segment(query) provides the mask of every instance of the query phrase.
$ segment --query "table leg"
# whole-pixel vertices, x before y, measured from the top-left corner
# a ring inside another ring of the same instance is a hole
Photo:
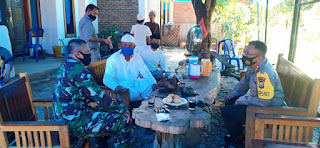
[[[154,147],[161,148],[179,148],[181,147],[180,136],[179,134],[171,134],[159,132],[157,131],[155,136]]]

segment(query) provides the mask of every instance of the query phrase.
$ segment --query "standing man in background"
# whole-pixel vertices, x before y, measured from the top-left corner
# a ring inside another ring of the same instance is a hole
[[[160,29],[159,24],[155,22],[156,12],[152,10],[151,12],[150,10],[149,16],[150,22],[146,22],[145,25],[149,27],[152,33],[152,35],[156,34],[160,34]]]
[[[152,33],[149,27],[145,25],[143,25],[144,20],[144,16],[142,14],[138,14],[137,17],[137,24],[132,26],[131,32],[130,33],[134,36],[135,40],[135,44],[137,48],[139,46],[143,46],[147,45],[146,41],[149,43],[147,44],[151,44],[151,40],[150,35],[151,37]]]
[[[96,18],[98,14],[99,8],[96,6],[92,4],[90,4],[86,7],[85,14],[81,19],[79,23],[79,38],[87,42],[87,46],[88,45],[90,49],[91,59],[91,63],[93,63],[101,60],[99,46],[98,42],[103,42],[108,45],[111,44],[111,40],[109,38],[107,39],[102,39],[98,38],[93,25],[92,20],[93,22]]]

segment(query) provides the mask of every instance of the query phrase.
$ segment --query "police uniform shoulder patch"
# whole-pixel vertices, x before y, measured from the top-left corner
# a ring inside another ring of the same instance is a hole
[[[269,77],[267,73],[259,73],[261,72],[257,73],[257,81],[258,85],[257,89],[258,93],[258,97],[262,99],[272,99],[274,95],[274,88],[270,81]]]

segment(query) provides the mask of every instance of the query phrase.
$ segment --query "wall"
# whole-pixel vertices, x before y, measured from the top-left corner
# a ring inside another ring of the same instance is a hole
[[[192,2],[174,2],[174,6],[173,19],[174,22],[179,24],[182,23],[192,23],[192,24],[196,23],[196,17],[195,12],[193,7]]]
[[[53,55],[52,46],[57,45],[59,44],[58,37],[58,31],[57,22],[58,22],[56,18],[57,18],[57,14],[56,1],[54,0],[41,0],[40,3],[41,17],[42,23],[42,27],[44,30],[43,43],[43,47],[46,51],[48,53]]]
[[[138,7],[139,1],[137,0],[98,0],[98,7],[100,8],[99,15],[99,26],[100,30],[101,30],[106,27],[110,27],[113,25],[117,25],[120,32],[128,31],[132,31],[131,30],[132,25],[136,24],[136,17],[140,8]]]
[[[147,2],[148,4],[147,0],[138,0],[139,2],[138,7],[139,5],[139,14],[143,14],[146,18],[147,14]]]
[[[84,11],[87,4],[91,3],[95,4],[98,2],[95,0],[74,0],[75,20],[74,19],[76,26],[76,37],[68,38],[65,37],[65,33],[63,5],[63,0],[41,0],[40,3],[41,14],[42,26],[45,31],[43,39],[43,47],[46,51],[49,54],[53,54],[53,50],[52,47],[56,45],[62,45],[59,40],[59,38],[63,40],[66,45],[71,39],[78,38],[79,34],[79,22],[83,15],[84,15]],[[98,29],[98,23],[96,20],[93,25]]]

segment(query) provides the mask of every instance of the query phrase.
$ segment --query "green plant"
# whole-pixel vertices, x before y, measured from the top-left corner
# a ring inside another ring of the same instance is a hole
[[[214,20],[214,23],[217,23],[221,28],[221,30],[224,36],[223,38],[225,39],[227,38],[231,39],[235,41],[240,39],[244,35],[248,37],[250,37],[252,32],[254,31],[254,24],[256,17],[255,15],[257,10],[256,9],[255,5],[250,2],[247,4],[240,3],[236,1],[230,2],[232,1],[219,0],[217,5],[218,7],[215,12],[213,16]]]
[[[111,26],[113,27],[107,27],[103,29],[103,30],[99,32],[98,37],[100,38],[107,39],[108,36],[112,36],[111,40],[113,45],[118,45],[120,42],[120,37],[118,29],[119,28],[115,25]]]

